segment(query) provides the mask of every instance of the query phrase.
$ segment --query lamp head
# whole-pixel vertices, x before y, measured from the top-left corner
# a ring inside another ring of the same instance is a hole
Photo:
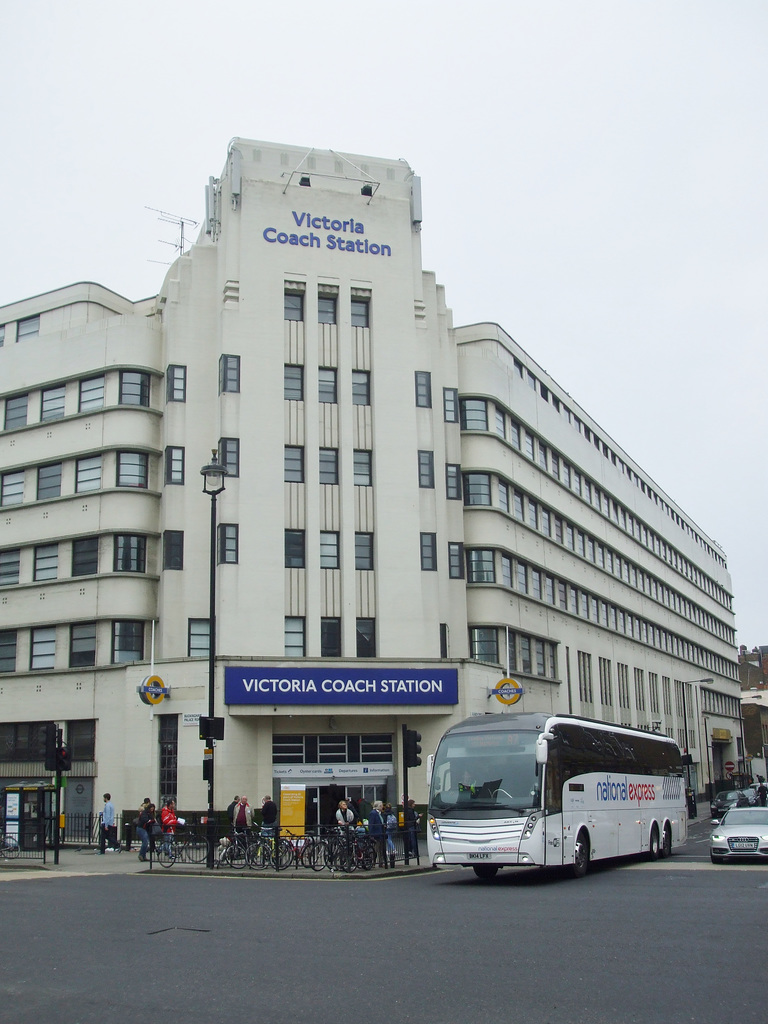
[[[228,470],[218,462],[218,454],[216,449],[212,449],[212,459],[211,463],[203,467],[200,471],[204,478],[203,492],[209,495],[214,496],[222,492],[225,488],[225,478],[228,474]]]

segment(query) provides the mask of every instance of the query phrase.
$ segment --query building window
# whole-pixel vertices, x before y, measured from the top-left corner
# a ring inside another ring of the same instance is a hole
[[[117,469],[116,482],[117,486],[140,488],[148,488],[148,454],[138,452],[119,452],[117,456]]]
[[[172,364],[167,367],[166,374],[166,400],[169,402],[186,402],[186,387],[187,367],[184,365],[176,365]]]
[[[171,570],[183,570],[184,541],[184,535],[183,531],[175,530],[166,530],[163,534],[163,568]]]
[[[303,367],[299,365],[284,365],[284,399],[290,401],[303,401]]]
[[[443,400],[444,422],[455,423],[459,422],[459,409],[458,390],[454,388],[443,388]]]
[[[132,405],[148,407],[150,396],[150,374],[132,371],[120,371],[120,404]]]
[[[112,637],[112,664],[131,662],[143,659],[144,621],[128,620],[118,620],[113,622]]]
[[[28,405],[28,395],[24,394],[7,398],[5,404],[5,411],[4,428],[7,430],[18,428],[26,425],[27,421]]]
[[[0,672],[11,672],[15,671],[16,665],[16,657],[17,635],[15,630],[7,630],[5,631],[0,631]]]
[[[366,328],[370,326],[369,313],[369,301],[351,300],[351,323],[352,327],[361,327]]]
[[[487,627],[473,627],[470,631],[470,655],[471,659],[498,663],[498,638],[496,629]]]
[[[284,637],[285,657],[304,657],[305,653],[305,621],[303,617],[285,617],[285,633]]]
[[[304,482],[304,451],[303,447],[293,446],[285,446],[284,453],[284,482]]]
[[[469,430],[479,430],[486,431],[488,428],[487,413],[487,408],[485,400],[479,399],[463,399],[460,401],[461,423],[462,429]]]
[[[0,478],[0,506],[9,506],[23,503],[24,479],[24,471],[18,471],[3,474]]]
[[[505,512],[509,513],[509,485],[504,481],[500,479],[498,481],[498,502],[499,508]]]
[[[10,550],[0,551],[0,586],[14,585],[19,583],[20,564],[20,549],[8,549]]]
[[[437,545],[435,533],[426,533],[422,532],[420,535],[420,553],[421,569],[424,571],[437,571]]]
[[[218,534],[218,560],[219,564],[237,564],[239,561],[239,524],[220,523],[217,528]]]
[[[415,401],[417,407],[431,408],[432,404],[431,381],[431,373],[426,371],[415,371]]]
[[[320,567],[327,569],[339,569],[339,536],[338,532],[332,531],[321,531],[320,536]]]
[[[286,292],[284,295],[284,319],[291,321],[303,321],[304,317],[303,312],[304,298],[303,294],[298,293]]]
[[[97,536],[72,540],[72,575],[77,576],[94,574],[98,572],[98,550],[99,540]]]
[[[146,569],[146,537],[141,535],[117,534],[114,538],[114,572],[133,572],[144,573]]]
[[[361,570],[371,570],[374,568],[373,561],[373,534],[366,532],[355,532],[355,568]]]
[[[372,486],[372,452],[368,450],[355,450],[353,454],[353,462],[354,484],[361,486]]]
[[[69,746],[72,761],[95,761],[95,719],[81,719],[67,722],[67,742]]]
[[[210,652],[210,619],[196,619],[190,618],[188,621],[188,657],[208,657]]]
[[[30,669],[37,670],[53,669],[55,664],[55,652],[56,632],[55,627],[34,628],[31,633]]]
[[[218,447],[219,459],[219,463],[227,469],[229,477],[239,477],[239,460],[240,454],[239,439],[230,437],[220,438]]]
[[[62,385],[52,388],[46,389],[41,392],[41,421],[49,421],[64,417],[65,411],[65,387]]]
[[[434,457],[432,451],[419,450],[418,455],[418,479],[420,488],[434,488]]]
[[[76,467],[76,492],[81,492],[97,490],[101,487],[102,461],[101,456],[95,456],[77,460]]]
[[[321,448],[319,454],[319,484],[338,484],[339,480],[338,475],[338,450]]]
[[[449,577],[455,579],[464,579],[464,563],[463,544],[458,542],[449,542],[448,547],[448,555]]]
[[[39,315],[18,321],[17,328],[17,342],[39,335],[40,327],[40,316]]]
[[[38,467],[37,478],[37,499],[42,500],[59,497],[61,493],[61,485],[62,463]]]
[[[222,354],[219,360],[219,393],[236,393],[240,392],[240,355]]]
[[[340,618],[332,618],[321,618],[321,657],[341,657],[341,622]]]
[[[464,501],[465,505],[491,505],[491,490],[490,475],[486,473],[466,473],[464,476]]]
[[[446,497],[449,499],[460,500],[462,496],[461,477],[461,468],[459,464],[446,464],[445,470],[446,472]]]
[[[356,656],[359,658],[372,658],[376,656],[375,633],[375,619],[371,618],[356,618]]]
[[[290,568],[305,568],[305,530],[285,530],[284,537],[285,556],[284,561],[285,567]]]
[[[105,378],[103,376],[80,381],[79,388],[79,412],[85,412],[102,408],[104,404],[105,386]]]
[[[471,549],[468,553],[468,568],[469,574],[468,578],[470,583],[495,582],[494,553],[492,549]]]
[[[318,323],[332,324],[336,324],[337,320],[337,301],[335,296],[318,296]]]
[[[370,371],[353,370],[352,373],[352,395],[353,405],[370,406]]]
[[[58,568],[58,544],[51,544],[34,547],[34,580],[39,581],[48,580],[57,578]]]
[[[178,725],[179,715],[165,714],[160,716],[159,725],[159,801],[160,805],[169,798],[177,796],[178,784]]]
[[[320,403],[337,403],[337,373],[335,369],[321,367],[318,371],[318,399]]]
[[[94,666],[96,662],[96,623],[88,623],[70,626],[69,664],[70,668]]]
[[[173,485],[183,485],[185,481],[185,447],[177,447],[167,446],[165,450],[165,483]]]

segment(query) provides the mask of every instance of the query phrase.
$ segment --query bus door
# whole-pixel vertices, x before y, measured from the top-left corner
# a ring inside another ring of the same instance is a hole
[[[564,819],[561,783],[556,756],[551,756],[549,762],[543,769],[545,773],[545,784],[544,789],[545,797],[543,826],[544,830],[544,857],[543,864],[549,866],[560,866],[563,862]]]

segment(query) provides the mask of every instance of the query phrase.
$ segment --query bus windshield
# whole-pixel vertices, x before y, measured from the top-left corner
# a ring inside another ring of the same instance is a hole
[[[473,817],[479,812],[485,816],[527,814],[541,807],[541,776],[535,753],[536,731],[475,731],[450,734],[444,737],[435,756],[430,793],[430,812],[439,816],[452,815]]]

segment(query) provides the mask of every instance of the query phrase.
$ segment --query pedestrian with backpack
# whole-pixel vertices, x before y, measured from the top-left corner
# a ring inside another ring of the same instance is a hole
[[[390,803],[384,804],[384,820],[386,832],[386,850],[390,868],[395,868],[396,850],[394,837],[398,830],[398,819]]]

